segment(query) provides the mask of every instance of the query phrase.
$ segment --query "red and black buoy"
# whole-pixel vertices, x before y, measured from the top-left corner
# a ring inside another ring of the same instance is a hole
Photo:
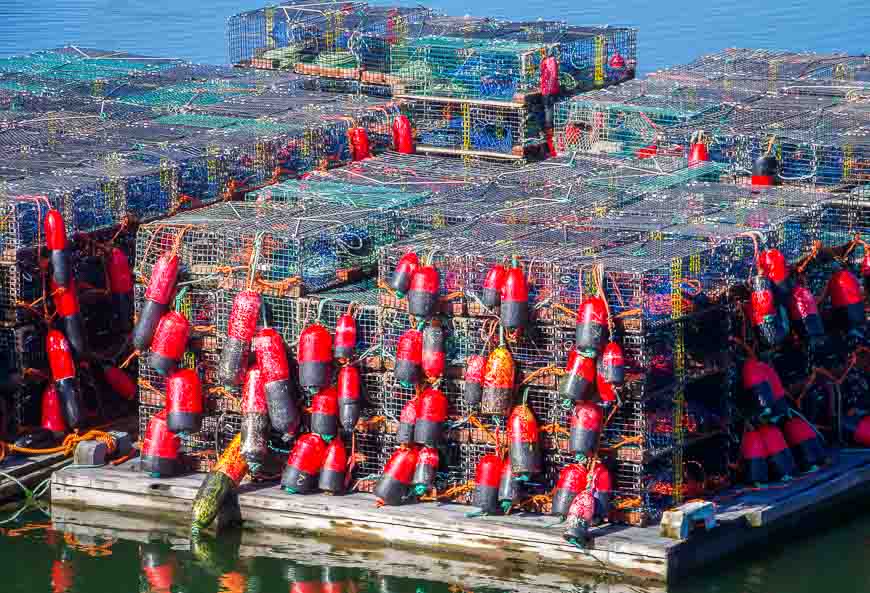
[[[175,289],[180,264],[179,257],[167,252],[158,259],[152,269],[142,306],[135,326],[133,331],[132,340],[134,347],[142,353],[149,349],[159,321],[168,310],[168,305]]]
[[[414,275],[420,267],[420,262],[418,256],[413,252],[409,252],[404,255],[400,259],[389,282],[389,287],[394,290],[399,298],[403,298],[410,288],[411,280]]]
[[[54,440],[58,441],[63,438],[68,431],[68,428],[64,416],[63,406],[57,390],[53,384],[48,384],[42,392],[41,411],[41,428],[51,432]]]
[[[423,334],[419,330],[412,328],[405,331],[398,341],[395,366],[395,380],[399,382],[404,387],[408,388],[412,387],[420,382],[422,371],[422,360]]]
[[[436,446],[440,441],[443,430],[443,423],[447,420],[448,406],[448,400],[441,391],[432,387],[427,387],[417,399],[416,420],[414,427],[414,442],[431,447]]]
[[[625,381],[625,361],[623,351],[620,345],[616,342],[610,341],[605,348],[601,357],[598,362],[598,373],[601,377],[610,387],[615,388],[623,386]]]
[[[507,348],[500,346],[492,351],[488,357],[484,377],[481,405],[481,412],[485,414],[492,414],[502,416],[506,416],[510,410],[516,370],[513,358]]]
[[[560,378],[559,385],[559,392],[562,397],[569,400],[576,401],[582,400],[590,387],[596,381],[596,362],[594,358],[590,358],[578,353],[576,349],[572,349],[570,353],[564,375]]]
[[[870,447],[870,416],[848,415],[843,418],[843,424],[844,432],[848,435],[853,443],[862,447]]]
[[[418,412],[418,398],[414,397],[405,404],[400,414],[397,432],[397,440],[400,445],[408,445],[414,442],[415,428]]]
[[[119,395],[125,400],[132,401],[136,398],[137,390],[137,386],[133,379],[128,374],[118,367],[112,366],[103,367],[103,377],[105,381],[115,394]]]
[[[153,593],[170,593],[175,581],[177,563],[170,547],[166,544],[149,543],[141,547],[141,569]]]
[[[332,373],[332,339],[327,329],[319,323],[315,323],[306,327],[300,335],[297,353],[299,368],[300,385],[313,391],[317,390],[330,384]]]
[[[52,292],[55,309],[60,326],[70,345],[74,356],[80,359],[87,355],[87,343],[83,320],[81,314],[75,279],[71,279],[67,285],[59,286],[52,280],[50,284]]]
[[[751,282],[750,311],[751,320],[761,340],[769,347],[775,347],[781,344],[785,340],[787,331],[780,317],[771,281],[764,275],[759,274],[753,277]]]
[[[861,265],[861,275],[863,280],[865,299],[870,299],[870,248],[865,247],[865,253]]]
[[[504,463],[501,458],[493,454],[488,454],[483,456],[477,464],[475,476],[475,487],[473,493],[472,506],[478,507],[483,514],[495,514],[499,512],[498,493],[502,470]]]
[[[150,366],[160,375],[167,376],[176,370],[185,353],[190,332],[190,324],[184,315],[176,311],[170,311],[163,316],[158,325],[151,343],[151,350],[148,361]]]
[[[403,115],[399,115],[392,121],[392,137],[394,150],[402,154],[412,154],[415,152],[414,147],[413,130],[410,122],[407,116]]]
[[[519,502],[521,494],[521,483],[516,474],[513,462],[509,457],[504,460],[500,476],[498,495],[498,501],[503,513],[508,514],[512,506]]]
[[[540,87],[544,110],[544,117],[543,128],[550,156],[555,157],[557,154],[553,138],[553,132],[555,125],[555,103],[557,100],[560,92],[559,71],[559,64],[558,59],[554,56],[547,56],[542,59],[540,67]]]
[[[253,367],[247,371],[242,395],[241,410],[242,414],[241,435],[241,454],[247,462],[252,472],[256,473],[268,455],[268,438],[270,426],[263,374],[259,368]]]
[[[824,445],[815,429],[805,420],[799,416],[795,415],[785,421],[782,428],[786,441],[791,449],[795,459],[802,471],[813,471],[823,463],[826,455]]]
[[[480,355],[469,355],[466,360],[466,367],[464,375],[464,399],[466,404],[471,407],[479,405],[481,401],[484,377],[487,359]]]
[[[357,327],[353,315],[349,314],[343,314],[337,320],[333,345],[333,350],[334,356],[337,360],[346,362],[353,358],[355,348],[357,340]]]
[[[46,339],[46,350],[55,388],[58,394],[63,412],[65,422],[70,429],[78,429],[84,427],[85,417],[85,412],[79,383],[76,373],[76,368],[69,343],[60,331],[53,329],[48,332]]]
[[[378,505],[397,505],[407,496],[413,480],[413,476],[417,465],[418,452],[416,448],[402,446],[395,451],[386,464],[382,474],[374,490],[374,494],[377,498]]]
[[[595,515],[595,525],[599,524],[608,518],[610,510],[610,504],[613,488],[613,481],[612,476],[608,468],[602,463],[595,461],[587,477],[588,482],[592,484],[592,494],[596,502]]]
[[[703,139],[699,138],[691,144],[688,159],[688,164],[689,168],[696,168],[701,166],[705,163],[710,161],[710,155],[706,143],[703,142]]]
[[[345,489],[345,481],[348,464],[348,458],[344,444],[340,438],[336,438],[331,441],[326,449],[323,465],[320,471],[318,485],[320,490],[332,494],[342,494]]]
[[[167,411],[163,409],[150,419],[147,427],[140,454],[140,469],[154,477],[169,477],[175,475],[179,470],[179,454],[181,443],[179,436],[170,431],[166,423]]]
[[[484,279],[482,287],[481,298],[481,302],[487,307],[491,309],[500,306],[501,300],[501,293],[507,273],[506,268],[499,263],[491,267]]]
[[[788,401],[786,398],[786,392],[778,373],[774,367],[770,365],[765,365],[767,368],[768,379],[770,384],[773,397],[773,403],[770,409],[773,416],[776,417],[783,415],[788,411]]]
[[[52,280],[59,286],[66,286],[73,278],[73,270],[69,260],[67,236],[64,221],[60,211],[51,208],[46,214],[44,221],[44,228],[46,239],[46,246],[50,253],[50,259],[52,270]]]
[[[751,184],[755,186],[771,186],[776,185],[779,165],[778,160],[773,155],[764,155],[755,160],[752,167]]]
[[[789,314],[792,324],[802,336],[808,339],[811,343],[822,339],[826,336],[822,319],[819,314],[815,297],[807,286],[797,283],[792,289],[789,301]]]
[[[741,457],[744,463],[746,481],[755,484],[762,484],[768,482],[769,478],[767,458],[767,451],[761,433],[757,430],[747,430],[744,433],[741,443]]]
[[[531,476],[542,472],[542,454],[540,442],[540,433],[538,423],[532,410],[527,404],[523,403],[514,407],[508,420],[507,429],[509,444],[509,457],[513,467],[513,473],[517,476]]]
[[[262,300],[260,294],[254,291],[246,290],[238,293],[234,298],[227,328],[227,337],[222,349],[218,369],[220,381],[225,385],[235,387],[242,384],[250,353],[251,343],[256,332],[257,323],[260,313]]]
[[[323,388],[312,397],[310,427],[311,432],[319,434],[323,439],[328,442],[338,434],[338,427],[339,423],[338,414],[338,395],[335,386],[329,386]]]
[[[758,431],[764,444],[767,455],[770,476],[777,479],[786,480],[796,473],[796,463],[782,432],[775,426],[766,424],[759,427]]]
[[[181,369],[168,377],[166,381],[166,401],[165,406],[167,413],[166,423],[169,430],[174,433],[194,433],[200,431],[204,414],[204,405],[202,387],[200,378],[196,371],[189,369]]]
[[[785,394],[778,394],[774,392],[773,380],[779,381],[776,371],[766,364],[754,358],[748,358],[743,366],[742,373],[743,388],[751,392],[763,410],[769,410],[772,414],[777,415],[785,411],[786,401],[779,401]]]
[[[298,438],[290,454],[282,475],[281,486],[287,492],[293,494],[306,494],[317,490],[319,474],[323,465],[327,448],[325,443],[321,437],[313,433],[305,433]]]
[[[570,420],[569,448],[570,452],[588,457],[594,453],[598,445],[599,438],[603,425],[603,412],[598,404],[587,401],[576,402]]]
[[[264,328],[257,333],[252,341],[252,345],[256,358],[256,363],[262,376],[268,409],[268,414],[272,429],[282,434],[286,439],[295,434],[298,429],[300,418],[298,406],[291,388],[290,370],[286,347],[282,337],[277,331],[271,328]]]
[[[344,431],[349,433],[353,431],[360,417],[362,385],[359,369],[353,365],[346,365],[339,370],[337,380],[337,393],[340,425]]]
[[[528,311],[529,289],[523,270],[515,260],[513,266],[508,269],[501,290],[500,316],[501,324],[507,329],[512,330],[525,328],[528,324]]]
[[[587,472],[586,467],[578,463],[572,463],[565,466],[560,472],[552,502],[551,514],[555,516],[566,517],[576,496],[585,490],[587,485]]]
[[[431,265],[422,265],[412,276],[408,293],[408,312],[415,317],[428,318],[434,315],[438,307],[440,284],[440,278],[437,269]]]
[[[592,490],[588,487],[575,496],[566,516],[566,528],[564,534],[564,538],[571,543],[582,546],[589,540],[588,531],[595,524],[596,502]]]
[[[422,335],[422,349],[421,366],[424,374],[428,379],[433,380],[441,377],[444,373],[446,361],[445,342],[444,332],[441,326],[434,323],[424,328]]]
[[[602,351],[609,335],[607,306],[604,300],[598,297],[589,297],[582,301],[578,309],[576,323],[576,348],[578,352],[589,358],[596,358]]]
[[[785,302],[790,290],[791,279],[790,270],[784,256],[780,250],[775,248],[769,248],[761,252],[758,256],[758,267],[762,274],[764,274],[773,285],[776,294],[779,298],[781,302]]]
[[[360,161],[371,157],[370,144],[366,128],[361,127],[353,127],[348,130],[348,133],[351,144],[352,156],[353,161]]]
[[[440,463],[438,450],[433,447],[423,446],[419,451],[412,481],[414,487],[414,491],[417,496],[421,496],[432,489],[434,487],[437,471]]]
[[[866,321],[864,310],[864,299],[859,282],[853,273],[844,267],[833,273],[829,281],[829,290],[834,320],[837,325],[845,331],[851,331],[864,325]]]
[[[118,329],[125,333],[131,330],[133,319],[133,276],[127,256],[121,249],[116,247],[111,250],[107,263],[107,270],[109,282],[109,286],[115,317],[118,323]]]

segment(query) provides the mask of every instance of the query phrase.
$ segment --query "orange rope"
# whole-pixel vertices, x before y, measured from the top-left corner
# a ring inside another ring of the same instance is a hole
[[[292,277],[279,281],[269,281],[262,279],[259,275],[255,275],[251,284],[277,292],[282,296],[291,288],[300,285],[302,282],[302,278],[297,276]]]
[[[368,419],[360,419],[357,424],[356,428],[361,431],[368,432],[385,425],[388,420],[388,418],[384,416],[375,416]]]
[[[102,442],[107,445],[110,454],[115,450],[117,445],[114,438],[110,434],[98,429],[93,429],[81,435],[75,433],[67,435],[61,445],[55,447],[43,449],[38,449],[22,447],[12,444],[0,441],[0,461],[2,461],[11,453],[18,453],[26,455],[40,455],[58,453],[62,453],[66,456],[71,455],[74,451],[76,446],[81,442],[95,440]]]
[[[112,555],[111,548],[114,544],[116,540],[112,539],[100,545],[92,544],[81,544],[72,533],[66,532],[64,535],[64,541],[70,548],[84,553],[92,557],[103,557]]]
[[[552,365],[541,368],[534,371],[525,377],[520,386],[528,384],[538,377],[550,374],[558,376],[562,376],[566,373],[564,370],[558,367]]]
[[[815,382],[820,376],[828,379],[839,387],[846,379],[857,363],[857,352],[853,352],[849,358],[849,363],[840,377],[835,377],[831,371],[822,367],[814,367],[812,372],[805,383],[799,395],[794,400],[797,407],[800,408],[801,402]]]
[[[419,498],[420,501],[429,502],[444,500],[454,500],[465,494],[473,491],[475,486],[474,481],[469,481],[463,484],[450,487],[446,491],[441,494],[436,493],[431,495],[424,495]]]
[[[122,363],[119,367],[121,369],[125,369],[131,363],[134,358],[140,354],[139,350],[134,350]]]
[[[498,436],[493,434],[475,415],[469,415],[468,420],[469,424],[481,431],[492,441],[492,443],[497,449],[501,447],[500,442]]]
[[[640,497],[630,497],[628,498],[620,499],[614,502],[614,510],[624,510],[638,508],[642,506],[643,502]]]
[[[813,242],[811,252],[806,256],[805,256],[796,264],[795,269],[798,274],[803,274],[806,268],[813,259],[815,259],[821,250],[822,245],[821,241],[817,240]]]
[[[570,435],[570,431],[557,423],[554,423],[545,425],[540,428],[540,432],[547,434],[561,434]]]

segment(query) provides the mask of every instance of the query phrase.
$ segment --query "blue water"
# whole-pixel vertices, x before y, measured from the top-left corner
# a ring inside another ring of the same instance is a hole
[[[622,2],[563,0],[528,0],[523,2],[438,0],[426,4],[450,13],[520,19],[540,18],[566,20],[579,24],[627,24],[639,27],[639,67],[644,72],[687,61],[696,55],[729,47],[758,47],[826,52],[836,51],[867,52],[866,28],[870,19],[869,0],[727,0],[723,2],[626,0]],[[223,27],[227,17],[235,13],[263,5],[260,0],[0,0],[0,55],[14,54],[70,43],[90,47],[123,50],[217,64],[227,61]]]

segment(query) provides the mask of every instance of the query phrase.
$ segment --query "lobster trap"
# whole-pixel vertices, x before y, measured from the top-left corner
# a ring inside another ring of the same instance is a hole
[[[45,351],[45,339],[46,331],[43,326],[31,324],[14,327],[0,327],[0,382],[19,382],[24,377],[35,372],[40,372],[47,368],[47,359]]]

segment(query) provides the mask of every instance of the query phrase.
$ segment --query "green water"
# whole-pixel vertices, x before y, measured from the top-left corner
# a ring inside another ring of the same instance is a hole
[[[482,573],[464,571],[462,560],[444,558],[425,560],[412,552],[399,553],[388,549],[345,549],[329,543],[294,539],[258,539],[250,533],[224,534],[220,539],[204,536],[194,545],[181,535],[142,530],[148,524],[127,518],[102,515],[97,519],[74,514],[75,519],[61,517],[61,532],[53,529],[50,517],[37,512],[26,514],[18,522],[5,524],[0,533],[0,590],[4,593],[345,593],[367,592],[448,593],[503,591],[602,593],[855,593],[870,591],[870,565],[867,561],[870,538],[870,514],[845,506],[833,521],[828,517],[819,525],[799,525],[795,531],[760,549],[754,549],[675,587],[665,589],[651,584],[618,582],[600,575],[586,578],[564,578],[555,586],[552,577],[512,575],[503,567]]]

